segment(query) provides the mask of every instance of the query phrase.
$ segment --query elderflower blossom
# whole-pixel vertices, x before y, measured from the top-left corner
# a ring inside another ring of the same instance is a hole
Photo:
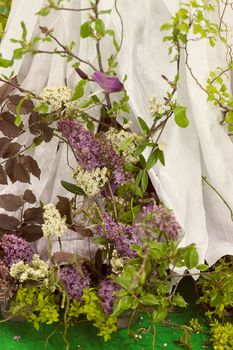
[[[54,86],[56,87],[45,87],[42,91],[39,97],[41,98],[43,102],[48,103],[50,104],[52,112],[53,111],[55,111],[59,109],[66,103],[71,99],[72,94],[72,90],[65,86],[58,87]]]
[[[59,237],[61,237],[68,229],[66,223],[66,217],[61,217],[60,213],[52,203],[51,203],[44,205],[45,212],[43,213],[44,223],[42,226],[43,235],[46,236],[50,236],[55,235]]]
[[[80,109],[78,108],[80,103],[80,102],[76,100],[74,101],[69,101],[66,103],[65,104],[66,110],[65,112],[67,117],[75,116],[76,115],[78,110]]]
[[[114,249],[112,253],[112,257],[110,261],[112,268],[112,272],[116,274],[120,274],[122,271],[124,267],[124,258],[122,258],[118,257],[117,251]]]
[[[25,263],[22,260],[12,265],[12,266],[10,270],[10,275],[14,278],[16,278],[22,283],[28,280],[31,280],[40,282],[46,287],[50,286],[49,285],[49,268],[47,264],[42,260],[40,258],[36,253],[33,257],[32,261],[29,263]]]
[[[155,114],[164,114],[166,112],[167,108],[167,107],[162,100],[156,97],[151,97],[149,101],[149,110],[152,117],[154,117]]]
[[[78,165],[74,174],[73,172],[73,177],[76,182],[77,186],[78,186],[84,191],[86,195],[93,196],[97,194],[103,186],[107,183],[108,179],[107,174],[107,168],[105,167],[101,168],[97,167],[96,169],[92,170],[89,171],[84,169],[79,166]]]
[[[118,152],[122,152],[122,154],[126,163],[136,163],[138,160],[138,158],[134,156],[134,152],[135,152],[137,146],[136,141],[137,141],[139,136],[134,133],[124,130],[119,130],[112,128],[110,128],[105,134],[107,139],[113,146]]]

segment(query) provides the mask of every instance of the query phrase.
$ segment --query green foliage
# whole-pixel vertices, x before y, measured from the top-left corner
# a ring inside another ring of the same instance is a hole
[[[215,320],[211,325],[210,332],[211,330],[211,340],[213,344],[213,349],[216,350],[232,350],[233,348],[233,324],[228,322],[222,324]]]
[[[201,292],[201,296],[199,297],[198,302],[204,304],[208,308],[207,315],[211,317],[213,316],[217,316],[221,318],[228,315],[229,311],[233,306],[233,276],[232,271],[233,263],[224,261],[222,258],[220,261],[213,269],[210,274],[202,274],[197,283],[199,287]]]
[[[57,302],[55,294],[46,289],[38,287],[28,288],[20,286],[17,292],[16,298],[12,304],[11,309],[12,314],[16,315],[20,315],[28,321],[33,323],[35,328],[39,330],[40,323],[51,324],[59,321],[59,305]]]
[[[85,315],[86,319],[94,323],[92,324],[99,329],[98,335],[104,337],[105,342],[111,338],[111,334],[117,330],[116,322],[116,318],[111,316],[107,316],[103,311],[100,300],[94,288],[88,288],[83,290],[83,298],[84,302],[82,303],[76,300],[72,300],[68,313],[68,317],[70,322],[77,318],[81,315]]]
[[[0,0],[0,41],[2,37],[3,36],[5,27],[10,10],[11,4],[11,0]]]

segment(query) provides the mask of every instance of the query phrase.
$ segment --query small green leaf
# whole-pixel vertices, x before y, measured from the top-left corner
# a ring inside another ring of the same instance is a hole
[[[209,266],[205,264],[201,264],[197,266],[197,269],[200,271],[204,271],[208,270]]]
[[[114,308],[114,310],[111,316],[114,317],[116,317],[123,313],[123,312],[128,310],[132,308],[135,308],[135,302],[132,296],[126,295],[119,299],[119,300]]]
[[[83,23],[81,27],[80,28],[80,35],[82,38],[86,38],[90,36],[92,32],[92,30],[90,22],[86,21],[88,22]]]
[[[49,105],[48,104],[43,102],[44,103],[41,103],[33,109],[35,110],[34,111],[41,113],[39,114],[44,114],[48,113],[49,109]]]
[[[142,174],[141,181],[141,188],[143,193],[145,193],[147,189],[148,185],[148,175],[146,171],[144,169]]]
[[[147,171],[151,169],[156,163],[158,159],[158,148],[155,149],[155,150],[151,152],[146,164],[146,168],[145,168]]]
[[[80,80],[76,87],[75,86],[74,92],[72,96],[71,101],[74,101],[80,98],[84,95],[84,89],[87,81],[85,80]]]
[[[174,113],[175,121],[177,125],[183,128],[185,128],[189,125],[189,121],[187,117],[186,112],[187,108],[182,106],[177,106],[176,108],[175,106]]]
[[[149,133],[150,129],[145,121],[140,117],[138,117],[138,120],[141,128],[143,132],[145,132],[147,134]]]
[[[140,303],[142,303],[144,305],[149,306],[160,305],[160,301],[155,295],[148,293],[144,293],[140,298]]]
[[[174,296],[172,300],[172,302],[175,306],[182,307],[187,307],[187,304],[183,297],[179,294],[178,294]]]
[[[64,181],[61,181],[61,185],[67,190],[72,193],[76,195],[81,195],[81,196],[85,195],[85,192],[79,187],[74,184]]]
[[[39,12],[35,13],[40,16],[47,16],[50,12],[50,8],[49,7],[46,7],[42,8]]]
[[[161,322],[162,321],[166,318],[167,314],[167,308],[160,307],[155,311],[154,311],[152,315],[153,321],[155,323]]]
[[[99,18],[98,17],[95,21],[95,28],[98,33],[103,37],[105,34],[105,25],[103,21]]]

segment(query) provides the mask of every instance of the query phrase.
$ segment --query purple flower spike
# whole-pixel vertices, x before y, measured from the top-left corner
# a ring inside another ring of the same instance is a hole
[[[123,90],[124,86],[117,77],[109,76],[108,76],[104,73],[103,72],[95,71],[92,76],[93,79],[102,87],[105,92],[109,93],[118,92]]]

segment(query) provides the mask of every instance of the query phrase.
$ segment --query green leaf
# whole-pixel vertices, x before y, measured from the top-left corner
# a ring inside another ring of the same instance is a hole
[[[80,80],[76,87],[75,86],[74,92],[72,96],[71,101],[74,101],[80,98],[84,95],[84,89],[87,81],[85,80]]]
[[[155,295],[148,293],[144,293],[140,298],[140,303],[142,303],[144,305],[149,306],[160,305],[160,301]]]
[[[49,105],[48,104],[43,102],[44,103],[40,103],[39,105],[34,108],[34,111],[38,112],[42,114],[44,114],[48,113],[49,109]]]
[[[79,187],[74,184],[64,181],[61,181],[61,185],[67,190],[72,193],[76,195],[81,195],[81,196],[85,195],[85,192]]]
[[[180,106],[176,106],[178,107],[175,107],[174,112],[175,121],[177,125],[183,128],[185,128],[189,125],[189,121],[186,114],[187,107]]]
[[[201,264],[197,266],[197,269],[200,271],[204,271],[208,270],[209,266],[205,264]]]
[[[141,188],[143,193],[145,193],[147,189],[148,185],[148,175],[146,171],[144,169],[142,174],[141,181]]]
[[[149,133],[150,129],[145,121],[140,117],[138,117],[138,120],[141,128],[143,132],[145,132],[147,134]]]
[[[110,14],[112,11],[112,9],[107,9],[109,10],[102,10],[98,13],[101,14]]]
[[[172,299],[172,303],[176,306],[185,308],[186,306],[187,308],[187,304],[183,297],[179,294],[175,295]]]
[[[92,32],[92,30],[90,22],[86,21],[88,22],[83,23],[81,27],[80,28],[80,35],[82,38],[86,38],[90,36]]]
[[[184,255],[184,261],[187,268],[190,269],[196,267],[198,264],[199,258],[195,245],[191,244],[190,246],[186,247],[187,248]]]
[[[158,159],[158,148],[155,149],[155,150],[151,152],[146,164],[146,168],[145,168],[147,171],[151,169],[156,163]]]
[[[152,315],[153,321],[155,323],[161,322],[162,321],[166,318],[167,314],[167,308],[160,307],[155,311],[154,311]]]
[[[172,28],[173,27],[172,24],[166,23],[165,23],[160,27],[160,31],[168,30]]]
[[[39,12],[35,13],[40,16],[47,16],[50,12],[50,8],[49,7],[46,7],[42,8]]]
[[[95,28],[98,33],[103,37],[105,34],[105,25],[103,21],[99,18],[98,17],[95,21]]]
[[[119,300],[114,308],[114,310],[111,316],[114,317],[116,317],[123,313],[123,312],[128,310],[132,308],[135,308],[135,302],[132,296],[126,295],[128,296],[124,296],[121,298]]]
[[[13,63],[12,60],[10,60],[2,58],[2,56],[0,53],[0,67],[7,68],[11,66],[12,66]]]
[[[158,150],[158,158],[163,166],[165,166],[164,152],[159,149]]]

